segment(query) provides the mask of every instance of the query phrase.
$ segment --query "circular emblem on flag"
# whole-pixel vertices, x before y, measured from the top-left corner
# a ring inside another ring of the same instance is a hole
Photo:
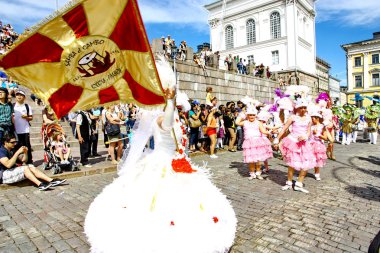
[[[121,51],[113,41],[104,37],[98,36],[87,36],[78,39],[65,49],[61,58],[61,62],[65,67],[65,76],[68,83],[75,84],[89,90],[98,90],[107,88],[111,86],[124,75],[125,68]]]

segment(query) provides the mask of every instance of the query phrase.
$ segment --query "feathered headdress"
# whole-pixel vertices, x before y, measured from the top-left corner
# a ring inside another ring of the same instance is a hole
[[[310,90],[309,87],[302,85],[289,85],[284,93],[293,96],[297,95],[297,94],[301,96],[301,98],[306,98],[308,95]]]
[[[328,101],[330,101],[330,97],[328,93],[324,92],[320,93],[318,97],[316,99],[316,103],[319,103],[320,100],[323,100],[327,102]]]
[[[275,95],[281,99],[281,98],[285,97],[289,97],[291,95],[288,95],[283,92],[282,92],[280,88],[276,88],[274,92],[275,92]]]
[[[161,83],[164,89],[171,88],[171,89],[175,89],[176,85],[176,79],[175,74],[172,67],[166,58],[162,55],[156,55],[155,62]]]
[[[252,98],[247,95],[248,96],[246,96],[239,101],[243,102],[246,106],[247,104],[247,107],[253,106],[256,107],[260,105],[261,103],[261,102]]]

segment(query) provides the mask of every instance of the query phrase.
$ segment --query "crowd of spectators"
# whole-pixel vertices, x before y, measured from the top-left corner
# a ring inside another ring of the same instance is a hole
[[[162,49],[165,55],[168,59],[174,59],[184,61],[186,60],[187,52],[187,45],[186,41],[181,41],[180,45],[178,46],[176,45],[175,40],[176,39],[171,38],[171,35],[169,35],[165,38],[164,36],[161,37]]]
[[[18,37],[19,35],[14,31],[13,27],[9,24],[7,24],[3,25],[2,21],[0,21],[0,55],[2,55],[6,53],[12,46],[14,42]]]
[[[272,78],[272,73],[269,68],[269,66],[265,67],[262,63],[258,65],[257,66],[255,62],[251,62],[251,60],[246,61],[248,60],[238,57],[240,56],[233,56],[230,54],[231,55],[227,56],[224,62],[226,70],[230,71],[234,71],[234,66],[236,63],[236,73],[248,75],[252,75],[256,77],[265,78]]]

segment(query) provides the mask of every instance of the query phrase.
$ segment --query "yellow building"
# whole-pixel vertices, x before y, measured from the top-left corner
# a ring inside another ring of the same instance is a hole
[[[347,103],[355,104],[354,98],[356,93],[359,93],[365,99],[361,102],[356,102],[357,105],[366,107],[372,103],[372,101],[364,97],[376,97],[379,92],[380,95],[380,32],[375,32],[372,39],[343,45],[341,47],[346,51],[347,71],[347,84],[348,88],[347,93]]]

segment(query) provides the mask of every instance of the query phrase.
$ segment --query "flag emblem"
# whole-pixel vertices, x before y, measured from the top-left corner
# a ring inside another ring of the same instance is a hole
[[[83,0],[76,2],[54,17],[40,26],[36,30],[21,41],[10,51],[0,59],[0,66],[11,76],[29,88],[52,107],[58,117],[62,117],[70,111],[91,108],[100,105],[119,101],[128,102],[134,102],[142,106],[154,106],[165,103],[162,87],[158,76],[149,44],[137,5],[136,0]]]

